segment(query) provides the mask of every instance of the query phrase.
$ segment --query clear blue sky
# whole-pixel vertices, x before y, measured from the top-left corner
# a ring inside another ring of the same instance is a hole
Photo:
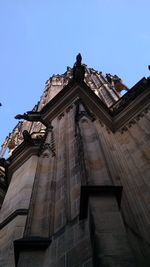
[[[150,0],[144,0],[59,0],[0,0],[0,87],[0,101],[3,105],[0,109],[0,144],[12,129],[17,122],[14,118],[16,114],[25,112],[32,109],[39,99],[44,87],[45,81],[53,74],[60,74],[66,72],[66,67],[74,65],[76,53],[81,52],[84,63],[102,72],[116,74],[121,77],[126,85],[131,87],[144,76],[150,76],[147,67],[150,63],[150,21],[149,17],[150,7]]]

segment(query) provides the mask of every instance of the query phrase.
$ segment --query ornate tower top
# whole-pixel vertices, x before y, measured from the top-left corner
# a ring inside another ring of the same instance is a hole
[[[30,134],[38,137],[44,134],[45,128],[48,126],[42,120],[40,113],[44,106],[45,106],[66,86],[71,82],[80,84],[85,83],[101,100],[109,109],[114,104],[120,99],[120,94],[119,94],[122,89],[129,90],[122,82],[120,78],[116,75],[106,74],[106,75],[101,72],[97,71],[92,68],[90,68],[86,65],[81,63],[82,61],[82,57],[80,53],[76,56],[76,61],[73,68],[67,67],[67,71],[63,74],[59,75],[54,75],[47,80],[45,84],[44,92],[40,99],[40,101],[36,104],[32,110],[27,112],[23,114],[19,114],[14,118],[24,121],[19,121],[19,122],[10,134],[6,138],[4,142],[1,147],[0,157],[3,157],[8,147],[9,156],[15,148],[21,143],[23,142],[23,131],[27,130]]]

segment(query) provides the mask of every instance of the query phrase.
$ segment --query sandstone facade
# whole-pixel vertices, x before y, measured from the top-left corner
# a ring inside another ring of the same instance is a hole
[[[14,145],[10,150],[10,154],[6,162],[2,164],[5,169],[5,179],[7,179],[7,190],[0,184],[1,203],[0,218],[0,266],[5,267],[39,267],[66,267],[119,266],[124,267],[129,266],[148,267],[150,260],[150,209],[149,205],[150,185],[150,91],[150,78],[144,78],[133,87],[122,97],[108,80],[101,74],[83,65],[85,69],[84,79],[73,76],[72,69],[68,69],[64,75],[54,76],[46,82],[45,91],[39,102],[30,113],[26,113],[25,120],[17,125],[2,147],[1,154],[13,139]],[[80,70],[80,65],[74,65]]]

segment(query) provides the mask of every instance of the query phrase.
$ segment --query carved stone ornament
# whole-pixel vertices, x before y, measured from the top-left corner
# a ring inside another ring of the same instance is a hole
[[[42,114],[39,112],[29,111],[25,113],[21,115],[21,114],[16,115],[15,118],[16,119],[23,119],[28,121],[39,122],[43,123],[46,127],[48,127],[47,123],[42,119]]]
[[[82,58],[80,52],[76,57],[76,61],[73,68],[73,80],[76,82],[82,83],[84,81],[85,69],[83,65],[81,64]]]
[[[43,141],[40,147],[39,152],[39,156],[46,157],[50,157],[50,156],[54,157],[56,155],[55,151],[56,153],[55,144],[55,140],[53,131],[53,127],[51,126],[46,130],[45,135],[43,139]],[[47,139],[48,135],[50,132],[51,137],[50,135],[50,139],[48,142]]]

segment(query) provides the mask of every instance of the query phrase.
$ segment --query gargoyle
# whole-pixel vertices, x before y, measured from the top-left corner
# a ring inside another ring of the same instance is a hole
[[[16,119],[24,119],[30,121],[40,121],[41,119],[41,114],[38,112],[29,111],[25,113],[21,115],[21,114],[16,115],[15,118]]]
[[[76,57],[76,61],[73,68],[73,80],[77,82],[79,82],[79,83],[84,81],[85,67],[81,64],[82,58],[80,52]]]
[[[42,119],[42,116],[40,112],[29,111],[25,113],[21,115],[21,114],[16,115],[15,118],[16,119],[24,119],[28,121],[33,121],[33,122],[37,121],[36,122],[38,121],[45,125],[46,127],[48,126],[46,122]]]

